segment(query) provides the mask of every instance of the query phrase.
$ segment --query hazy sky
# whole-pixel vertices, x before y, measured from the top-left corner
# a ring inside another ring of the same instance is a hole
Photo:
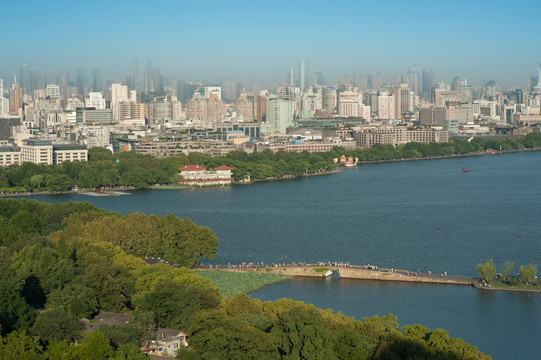
[[[152,58],[153,66],[159,68],[164,76],[176,76],[182,80],[217,79],[233,79],[244,82],[259,80],[264,84],[284,83],[290,68],[298,69],[298,62],[303,58],[309,60],[310,72],[322,71],[330,84],[334,84],[338,73],[353,71],[364,73],[379,71],[385,73],[404,73],[415,61],[419,69],[433,69],[435,79],[443,78],[449,83],[453,76],[467,77],[472,84],[491,79],[500,81],[503,86],[525,85],[527,76],[537,75],[537,67],[541,59],[541,1],[438,1],[354,1],[239,0],[221,1],[116,1],[23,1],[6,1],[1,6],[0,76],[10,83],[14,73],[18,74],[23,62],[42,69],[45,75],[67,70],[100,68],[104,78],[123,80],[131,74],[131,58],[139,58],[140,75],[143,74],[145,58]]]

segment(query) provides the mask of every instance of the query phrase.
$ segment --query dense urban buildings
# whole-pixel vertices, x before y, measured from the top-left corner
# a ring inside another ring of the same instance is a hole
[[[0,79],[0,163],[5,166],[29,161],[41,164],[54,164],[66,161],[86,161],[89,147],[105,147],[114,152],[132,150],[143,154],[160,157],[193,152],[221,155],[233,150],[251,151],[255,148],[288,151],[328,151],[334,146],[365,148],[380,144],[400,145],[409,142],[445,142],[454,137],[517,135],[541,130],[541,63],[533,75],[524,80],[524,86],[502,89],[497,79],[474,85],[466,77],[456,76],[448,81],[437,79],[431,69],[418,70],[415,63],[403,73],[357,72],[340,73],[333,82],[320,71],[311,73],[308,59],[303,59],[289,70],[284,82],[263,89],[258,81],[246,84],[230,79],[217,82],[189,81],[165,76],[149,57],[140,63],[139,59],[131,59],[128,76],[123,79],[104,79],[101,69],[78,69],[74,72],[64,71],[53,75],[45,74],[40,68],[23,64],[18,75],[10,79]]]

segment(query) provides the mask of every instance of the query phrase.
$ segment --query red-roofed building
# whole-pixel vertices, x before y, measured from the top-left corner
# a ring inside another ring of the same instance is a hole
[[[232,168],[222,165],[215,169],[206,169],[198,165],[187,165],[180,169],[179,170],[179,184],[183,185],[200,186],[204,186],[227,185],[232,183]]]

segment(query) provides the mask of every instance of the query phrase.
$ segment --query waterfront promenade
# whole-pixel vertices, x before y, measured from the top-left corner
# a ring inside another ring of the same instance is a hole
[[[466,285],[471,286],[475,280],[474,278],[455,275],[424,273],[405,270],[381,268],[370,265],[355,265],[340,263],[298,264],[274,264],[270,267],[263,264],[244,263],[239,265],[218,265],[201,267],[201,270],[208,269],[218,269],[226,271],[239,272],[255,272],[253,271],[281,274],[297,277],[313,277],[322,278],[337,274],[340,278],[347,279],[408,282],[456,285]]]

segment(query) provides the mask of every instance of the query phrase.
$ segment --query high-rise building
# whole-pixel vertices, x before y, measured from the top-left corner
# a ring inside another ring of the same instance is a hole
[[[409,112],[413,112],[413,93],[408,86],[408,84],[398,84],[398,86],[392,89],[392,93],[394,96],[394,113],[396,119],[401,119],[403,115]]]
[[[348,91],[341,91],[338,96],[338,115],[345,117],[360,117],[360,107],[362,104],[362,94],[358,92]]]
[[[422,85],[421,96],[423,100],[433,101],[432,100],[432,89],[434,85],[434,81],[433,72],[434,71],[426,69],[422,71]]]
[[[295,69],[291,68],[287,76],[287,83],[293,86],[295,85],[295,81],[294,70]]]
[[[100,92],[103,88],[103,84],[101,72],[101,69],[92,69],[91,72],[91,79],[90,86],[94,92]]]
[[[418,64],[414,63],[405,76],[404,82],[407,83],[409,88],[413,91],[415,96],[419,95],[420,91],[419,86],[419,77],[418,72],[417,65]]]
[[[60,86],[58,85],[52,84],[48,84],[45,90],[45,96],[52,98],[60,98]]]
[[[253,121],[254,113],[254,108],[253,101],[250,100],[246,94],[240,94],[238,98],[234,101],[233,106],[234,104],[234,110],[237,114],[237,116],[241,117],[248,121]]]
[[[458,91],[456,92],[461,93],[462,83],[462,81],[460,77],[454,77],[451,84],[451,90]]]
[[[85,107],[88,108],[94,108],[97,110],[102,110],[106,108],[106,103],[104,98],[101,92],[89,92],[86,97],[85,100]]]
[[[383,76],[381,72],[375,72],[371,74],[371,89],[375,91],[379,91],[383,88],[384,84],[384,80]]]
[[[135,90],[138,94],[140,91],[140,86],[139,65],[139,60],[137,59],[132,59],[132,68],[131,85],[131,89]]]
[[[286,129],[293,125],[293,118],[291,101],[280,98],[276,96],[270,96],[266,102],[266,110],[267,134],[271,134],[276,133],[286,134]]]
[[[257,107],[256,116],[257,122],[262,122],[266,121],[266,105],[267,95],[263,94],[261,94],[257,96]]]
[[[225,80],[222,85],[223,89],[223,98],[226,100],[232,101],[236,99],[237,95],[237,82],[234,80]]]
[[[388,95],[387,93],[383,93],[378,96],[377,105],[378,115],[378,119],[383,120],[388,120],[395,119],[395,100],[393,95]]]
[[[300,61],[299,66],[298,82],[298,86],[301,90],[302,91],[306,88],[307,84],[306,83],[308,70],[307,72],[307,61],[303,59],[303,60]]]
[[[12,115],[18,115],[19,113],[20,102],[22,89],[19,89],[19,85],[16,80],[16,77],[12,86],[12,87],[9,91],[9,114]]]
[[[526,91],[531,92],[533,92],[535,87],[539,80],[540,79],[536,76],[529,76],[527,80],[527,84]]]
[[[147,93],[151,93],[155,91],[154,86],[153,76],[152,65],[152,60],[149,58],[146,59],[146,64],[144,72],[144,91]]]

